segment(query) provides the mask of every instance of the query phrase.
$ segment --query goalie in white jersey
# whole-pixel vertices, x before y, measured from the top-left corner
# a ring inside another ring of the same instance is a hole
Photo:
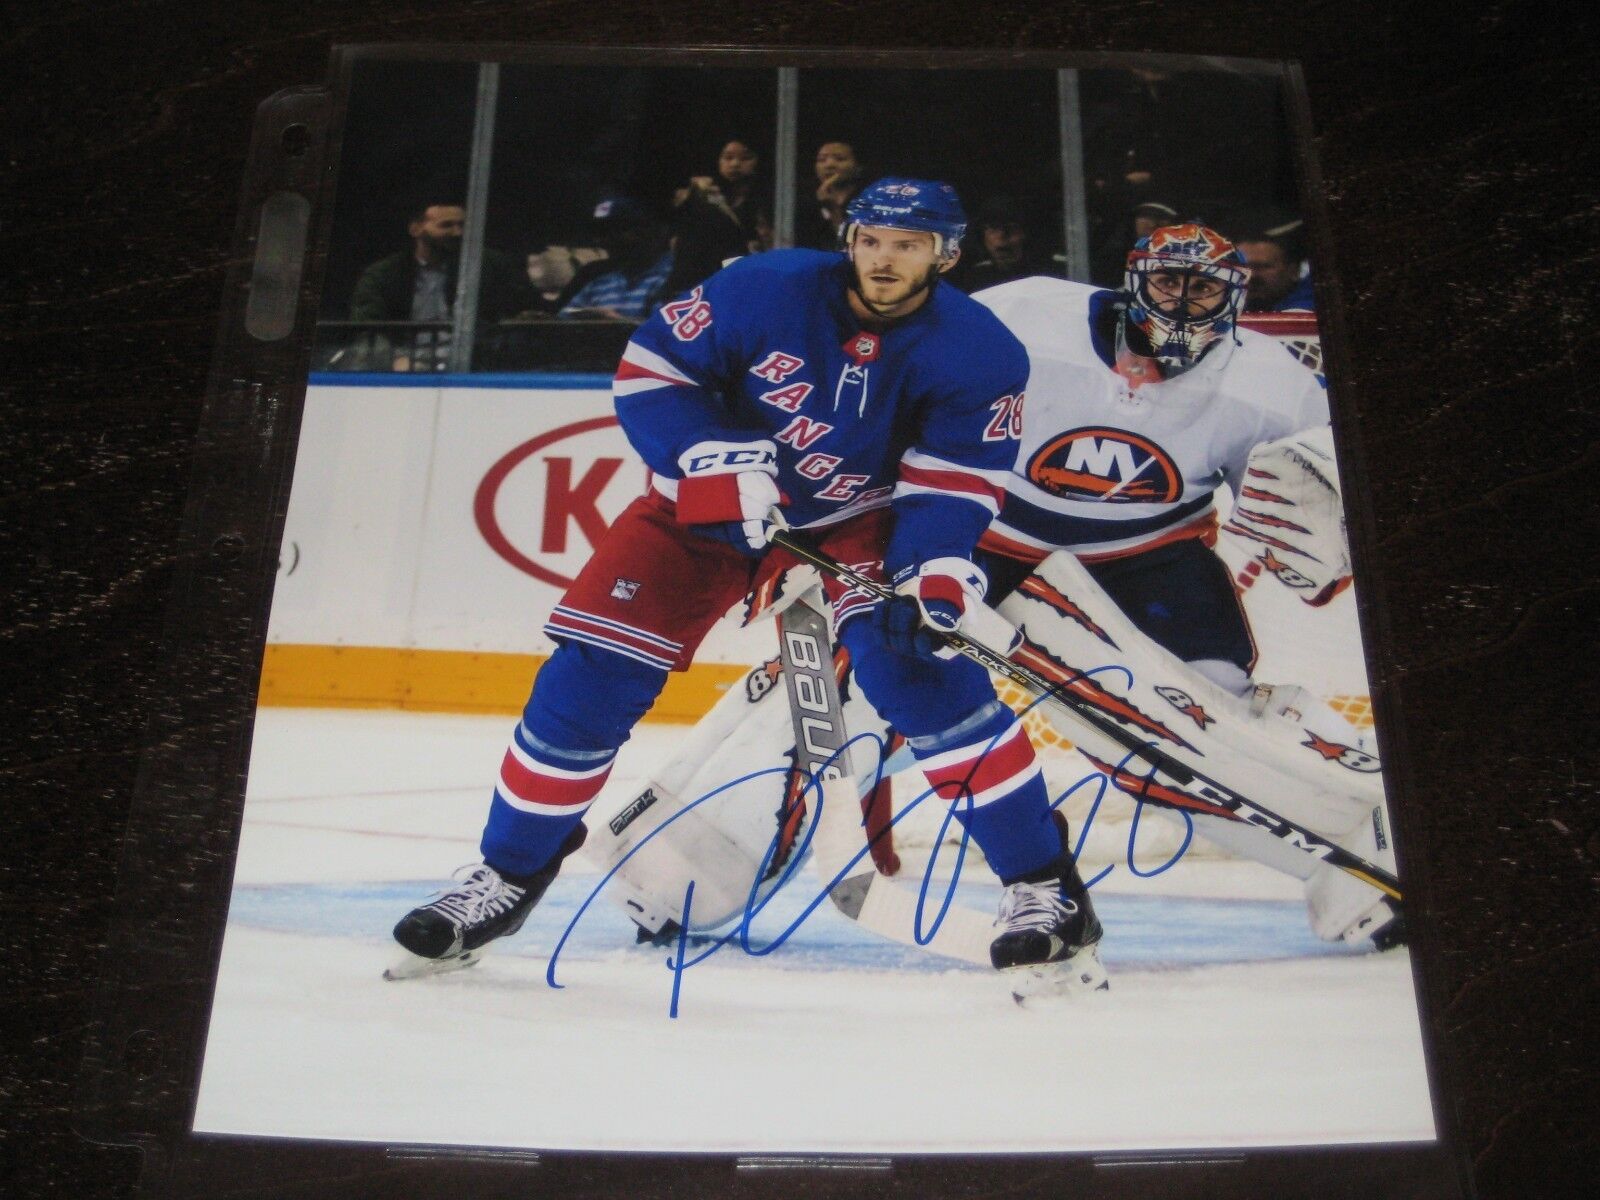
[[[1219,527],[1218,494],[1226,483],[1234,500],[1226,528],[1264,548],[1262,560],[1310,605],[1326,604],[1351,581],[1342,514],[1327,437],[1328,405],[1322,382],[1274,338],[1238,327],[1249,269],[1231,242],[1201,224],[1187,223],[1157,229],[1131,250],[1121,293],[1042,276],[1018,281],[976,294],[1027,347],[1031,369],[1021,421],[1021,446],[1002,511],[980,543],[993,603],[1011,593],[1053,553],[1067,550],[1134,627],[1201,677],[1262,710],[1292,717],[1375,772],[1369,745],[1326,706],[1297,686],[1258,687],[1253,677],[1257,650],[1230,569],[1214,551]],[[1405,937],[1395,907],[1345,873],[1277,855],[1258,830],[1204,818],[1196,826],[1206,837],[1306,877],[1312,922],[1322,936],[1392,946]],[[1375,834],[1357,822],[1361,851],[1388,851],[1380,812]],[[1252,452],[1266,445],[1272,470],[1251,467]]]
[[[1249,270],[1231,243],[1198,223],[1157,229],[1130,252],[1124,293],[1043,277],[1016,281],[977,294],[1025,344],[1031,363],[1018,457],[1002,512],[982,540],[992,591],[1003,596],[1055,550],[1070,550],[1141,632],[1235,694],[1247,689],[1256,651],[1227,566],[1211,550],[1218,530],[1217,492],[1225,482],[1238,498],[1251,449],[1328,422],[1327,397],[1316,377],[1273,338],[1237,328]]]

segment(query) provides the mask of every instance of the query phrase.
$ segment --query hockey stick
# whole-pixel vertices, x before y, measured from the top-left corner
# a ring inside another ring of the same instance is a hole
[[[1196,788],[1205,806],[1225,809],[1240,821],[1263,828],[1292,847],[1361,879],[1396,901],[1404,900],[1396,876],[1303,826],[1284,817],[1211,778],[1121,726],[1040,673],[1018,663],[980,643],[955,632],[939,635],[951,648],[1039,697],[1054,701],[1077,719],[1124,748],[1128,754],[1167,776],[1178,788]],[[896,597],[892,588],[849,567],[816,548],[783,525],[771,528],[770,542],[850,586],[884,601]],[[1153,774],[1135,794],[1137,799],[1183,812],[1184,805],[1153,794]]]
[[[995,933],[990,920],[973,910],[951,903],[937,919],[938,901],[923,904],[914,889],[877,872],[871,859],[859,812],[860,792],[850,764],[849,741],[833,667],[834,657],[826,618],[803,598],[778,614],[781,664],[794,723],[796,764],[803,780],[815,780],[820,793],[811,845],[818,872],[830,883],[829,897],[838,911],[859,926],[888,939],[986,967],[992,966],[988,947]],[[921,929],[934,930],[919,938]]]

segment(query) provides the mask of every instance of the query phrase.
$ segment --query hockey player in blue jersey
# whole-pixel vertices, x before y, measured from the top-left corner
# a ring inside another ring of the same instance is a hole
[[[991,312],[939,280],[956,261],[966,220],[951,186],[919,180],[884,179],[849,205],[844,253],[787,249],[740,260],[654,313],[631,339],[615,377],[618,420],[652,472],[652,488],[620,516],[546,623],[557,650],[541,671],[502,764],[481,845],[484,862],[456,886],[401,919],[394,936],[409,953],[391,978],[472,965],[490,941],[516,931],[583,836],[582,816],[604,784],[616,754],[674,669],[686,669],[702,637],[769,564],[768,515],[774,507],[834,557],[894,583],[898,596],[885,604],[827,581],[837,637],[849,652],[860,689],[907,740],[933,790],[948,801],[1005,886],[991,957],[1019,997],[1105,985],[1096,947],[1102,932],[1052,809],[1027,734],[978,665],[943,655],[930,630],[953,631],[982,600],[987,581],[971,559],[977,541],[998,511],[1017,449],[1029,362],[1022,346]]]

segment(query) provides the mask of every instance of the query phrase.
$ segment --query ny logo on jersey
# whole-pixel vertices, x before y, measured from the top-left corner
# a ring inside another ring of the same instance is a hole
[[[1155,442],[1120,429],[1089,427],[1068,431],[1050,440],[1032,455],[1023,474],[1046,492],[1066,498],[1117,503],[1169,503],[1178,499],[1184,489],[1181,475],[1171,456]]]
[[[625,601],[632,601],[641,586],[639,582],[621,578],[617,578],[610,592],[610,597]]]

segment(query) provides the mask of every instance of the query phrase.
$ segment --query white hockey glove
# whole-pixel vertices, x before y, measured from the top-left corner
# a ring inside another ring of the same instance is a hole
[[[876,618],[890,646],[899,653],[949,659],[958,654],[938,634],[959,631],[1002,653],[1009,653],[1021,641],[1019,632],[983,601],[988,582],[983,571],[968,559],[947,556],[902,569],[894,577],[896,597],[879,605]]]
[[[760,555],[769,547],[769,512],[785,500],[776,483],[776,447],[769,439],[742,443],[707,440],[693,445],[677,459],[684,476],[677,486],[676,515],[679,523],[695,527],[698,533],[728,543],[745,554]]]
[[[1297,593],[1304,602],[1317,608],[1328,603],[1351,583],[1351,574],[1342,501],[1332,450],[1331,431],[1326,426],[1256,447],[1249,457],[1241,491],[1223,531],[1249,543],[1260,567]]]

